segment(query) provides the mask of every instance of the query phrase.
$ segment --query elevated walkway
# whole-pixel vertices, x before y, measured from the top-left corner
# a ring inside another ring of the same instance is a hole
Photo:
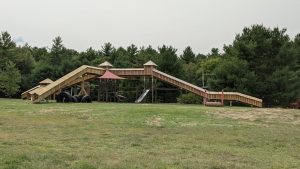
[[[52,95],[60,92],[64,89],[70,86],[86,81],[92,80],[98,76],[103,75],[106,69],[100,67],[96,67],[84,65],[80,67],[44,87],[37,86],[34,88],[22,93],[22,98],[26,98],[31,100],[36,103],[41,101],[46,98]],[[186,90],[200,96],[210,99],[221,99],[221,92],[217,92],[207,91],[202,88],[182,80],[155,69],[156,65],[152,62],[147,62],[144,66],[144,68],[110,68],[109,70],[113,73],[119,76],[133,76],[131,77],[140,76],[150,76],[178,87],[182,89]],[[237,101],[250,105],[258,107],[262,107],[262,100],[251,96],[236,92],[224,92],[223,94],[224,100],[228,100]]]
[[[216,92],[206,91],[206,90],[202,88],[172,76],[158,70],[154,69],[153,72],[153,76],[160,80],[167,82],[173,85],[183,89],[191,92],[197,95],[208,98],[209,99],[216,99],[220,100],[222,99],[221,97],[222,93],[220,92]],[[251,96],[236,92],[223,92],[224,98],[224,100],[228,100],[237,101],[250,105],[258,107],[262,107],[262,100]]]

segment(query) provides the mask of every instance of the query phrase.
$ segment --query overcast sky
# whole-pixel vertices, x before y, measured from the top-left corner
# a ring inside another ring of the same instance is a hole
[[[288,28],[288,33],[292,38],[298,33],[300,33],[300,0],[105,0],[0,0],[0,31],[8,31],[17,42],[27,42],[32,46],[44,47],[45,46],[51,47],[52,41],[56,36],[61,36],[66,47],[81,51],[86,50],[89,46],[99,50],[104,42],[110,42],[115,46],[121,46],[126,47],[131,44],[139,46],[146,46],[150,45],[156,48],[162,44],[171,45],[179,49],[178,53],[182,53],[182,50],[187,46],[191,46],[196,53],[200,53],[207,54],[214,46],[222,50],[223,44],[231,44],[236,34],[241,32],[243,27],[255,24],[263,24],[268,27],[273,27]]]

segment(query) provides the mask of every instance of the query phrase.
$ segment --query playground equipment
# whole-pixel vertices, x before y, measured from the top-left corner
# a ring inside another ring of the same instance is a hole
[[[33,94],[38,90],[40,90],[50,84],[54,82],[50,79],[48,78],[46,79],[45,79],[42,81],[38,83],[40,84],[22,93],[21,96],[22,99],[29,98],[30,98],[32,94]]]
[[[143,68],[112,68],[112,64],[105,62],[97,67],[90,66],[84,65],[78,68],[55,81],[45,86],[37,86],[21,94],[23,99],[29,99],[35,103],[42,101],[42,100],[57,94],[61,93],[64,89],[80,83],[82,84],[82,88],[84,88],[85,81],[93,80],[94,79],[105,74],[108,71],[115,75],[119,77],[151,77],[153,83],[154,78],[163,81],[180,88],[193,93],[209,100],[219,100],[238,101],[249,105],[258,107],[262,107],[262,100],[251,96],[236,92],[219,92],[207,91],[202,88],[167,74],[156,69],[157,66],[154,62],[150,61],[145,63]],[[151,91],[152,99],[153,101],[153,84],[150,90]]]
[[[204,105],[209,106],[224,106],[224,93],[222,89],[222,92],[220,94],[220,100],[222,101],[211,101],[207,100],[209,99],[206,89],[205,92],[205,98],[204,96],[203,101]]]
[[[73,96],[68,92],[62,92],[58,94],[55,98],[57,102],[67,103],[71,102],[78,103],[78,102],[85,103],[90,103],[92,102],[92,98],[88,95],[77,95]]]
[[[103,63],[99,65],[106,68],[106,69],[105,73],[100,77],[98,77],[99,80],[98,101],[101,101],[101,96],[99,95],[102,95],[102,101],[104,101],[108,102],[111,97],[109,97],[109,95],[113,94],[113,98],[118,99],[116,100],[120,101],[125,98],[124,96],[120,95],[117,91],[117,80],[119,80],[126,79],[116,75],[109,71],[109,68],[113,66],[110,63],[106,62]]]
[[[146,89],[148,90],[145,90],[142,94],[135,102],[135,103],[139,103],[142,102],[147,95],[149,93],[150,89]]]
[[[290,107],[296,109],[300,109],[300,97],[296,98],[294,102],[290,103]]]

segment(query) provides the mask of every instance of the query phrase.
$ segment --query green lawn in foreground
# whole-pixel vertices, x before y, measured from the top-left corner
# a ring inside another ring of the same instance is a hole
[[[106,103],[76,104],[51,103],[45,104],[32,104],[26,101],[16,100],[0,99],[0,168],[76,168],[88,169],[93,168],[208,168],[212,169],[255,168],[299,168],[300,164],[300,110],[266,109],[231,107],[217,108],[198,105],[143,104],[110,104]]]

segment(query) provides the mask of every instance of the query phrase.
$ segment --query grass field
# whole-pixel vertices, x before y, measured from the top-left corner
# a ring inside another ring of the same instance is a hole
[[[96,168],[206,168],[212,169],[257,168],[300,168],[300,111],[284,109],[265,109],[234,107],[215,108],[198,105],[146,104],[111,104],[107,103],[77,104],[60,104],[56,103],[40,104],[32,104],[26,101],[16,100],[0,99],[0,168],[75,168],[89,169]]]

